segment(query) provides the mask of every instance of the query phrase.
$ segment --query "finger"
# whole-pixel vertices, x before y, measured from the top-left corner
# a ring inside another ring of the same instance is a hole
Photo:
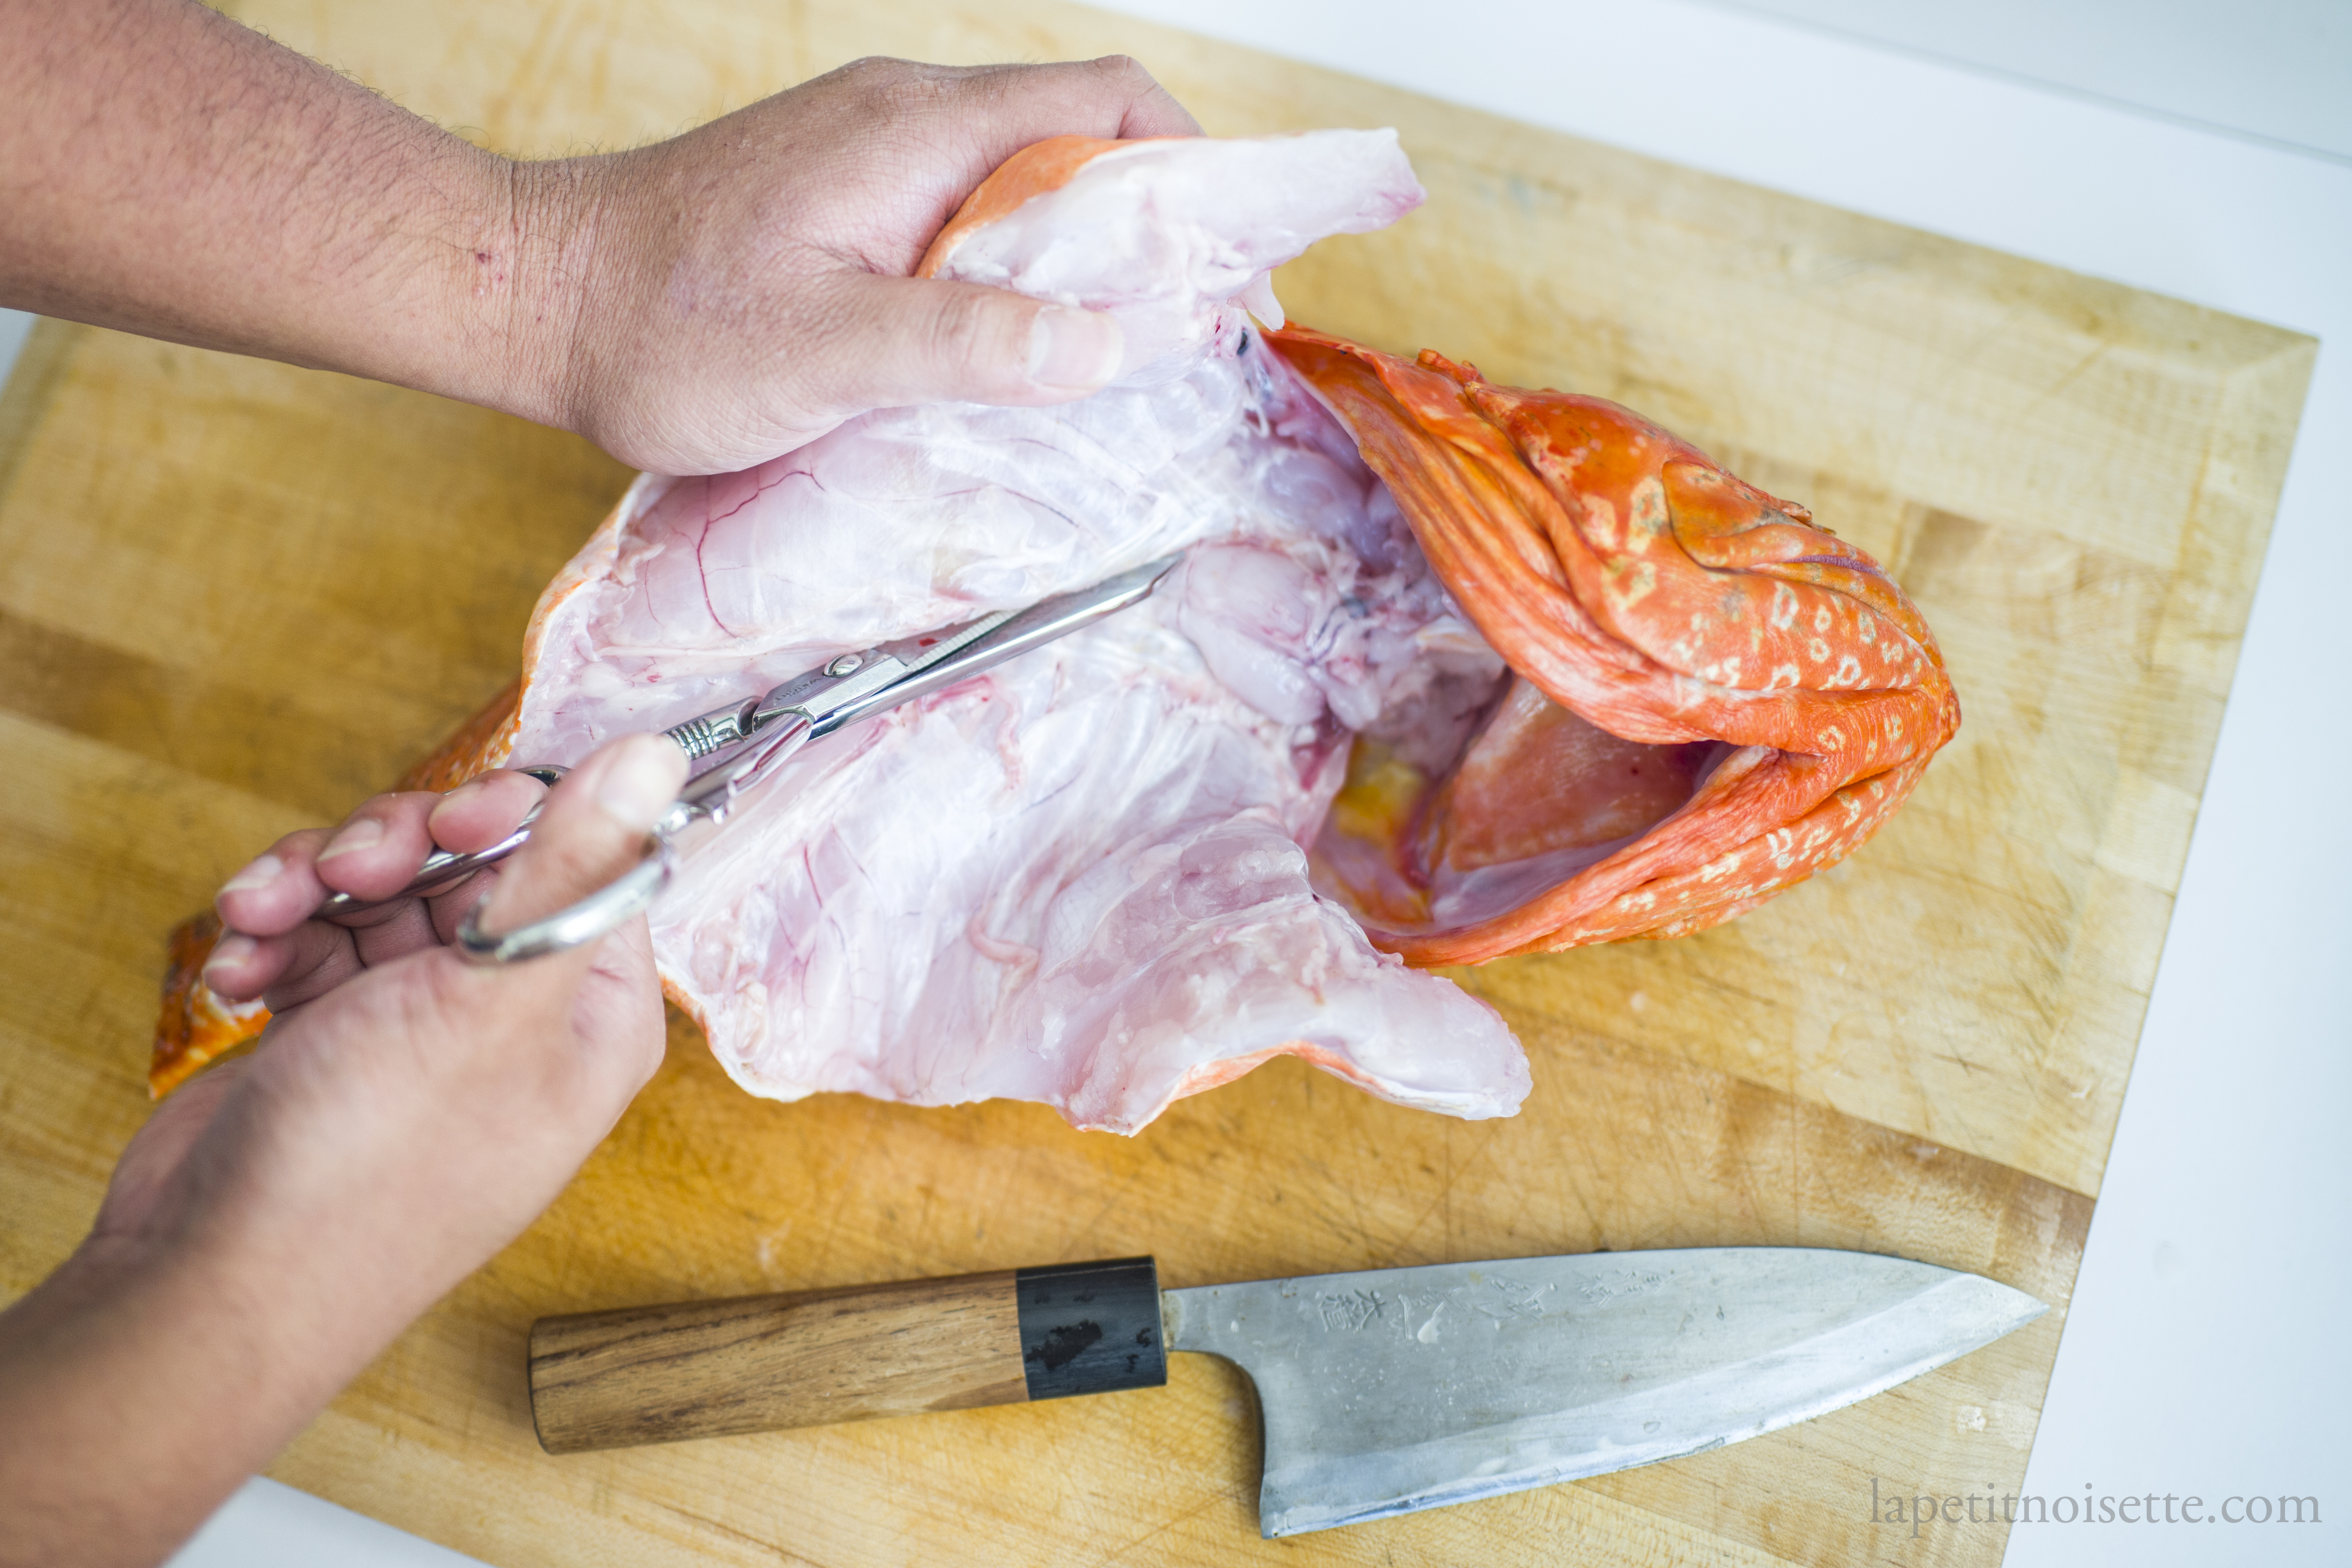
[[[309,919],[329,893],[314,874],[315,857],[329,837],[329,829],[306,829],[286,836],[228,879],[215,897],[215,907],[227,930],[259,936],[281,935]]]
[[[361,915],[315,922],[348,931],[362,966],[373,968],[418,950],[446,945],[436,928],[429,901],[422,899],[402,899]],[[471,891],[470,877],[447,896],[455,898]]]
[[[824,393],[841,413],[950,400],[1032,407],[1070,401],[1097,391],[1118,374],[1125,351],[1124,333],[1113,317],[971,284],[843,272],[827,279],[817,294],[814,343],[805,363],[825,365]]]
[[[430,811],[426,826],[433,842],[441,848],[462,854],[484,850],[506,838],[547,795],[547,785],[527,773],[500,770],[486,773],[439,797]]]
[[[435,846],[427,827],[427,819],[443,797],[425,791],[380,795],[359,806],[315,855],[315,873],[321,885],[368,901],[398,896]]]
[[[483,903],[479,925],[488,932],[503,933],[548,916],[606,886],[644,858],[646,835],[670,808],[688,773],[684,752],[663,735],[647,733],[627,736],[593,753],[552,790],[526,845],[506,864]],[[562,990],[572,987],[595,957],[595,943],[568,953],[508,967],[500,982]]]
[[[505,868],[503,863],[482,868],[463,882],[424,900],[436,943],[446,946],[455,942],[457,926],[476,905],[485,900]]]
[[[359,949],[362,934],[329,921],[305,921],[288,933],[259,938],[234,932],[224,936],[208,957],[202,975],[207,987],[235,1003],[260,999],[275,1014],[281,1014],[350,980],[370,966]]]
[[[1108,94],[1115,100],[1123,97],[1127,101],[1117,135],[1121,140],[1202,135],[1201,124],[1151,73],[1129,57],[1112,55],[1087,63],[1106,78]]]
[[[309,921],[290,933],[260,943],[262,961],[275,968],[261,988],[246,994],[259,996],[274,1014],[280,1016],[357,977],[370,966],[359,951],[361,933],[327,921]],[[208,967],[205,980],[220,991]]]
[[[205,984],[223,998],[238,1002],[260,999],[275,1013],[281,1013],[338,986],[365,970],[421,949],[446,945],[448,931],[437,925],[425,900],[404,900],[344,921],[304,920],[287,931],[262,936],[230,930],[216,942],[202,972]],[[469,898],[448,897],[449,904],[468,903],[484,889],[473,888]]]
[[[934,146],[951,147],[965,159],[957,202],[1011,155],[1037,142],[1063,134],[1127,139],[1201,134],[1199,123],[1141,65],[1129,57],[1114,55],[1090,60],[954,68],[883,60],[859,62],[841,73],[873,100],[883,117],[929,132],[936,127],[952,131],[952,137],[925,137]]]
[[[259,937],[231,931],[223,934],[205,959],[201,976],[205,986],[223,998],[238,1003],[257,999],[285,973],[302,946],[299,934],[303,928],[297,926],[296,933]]]

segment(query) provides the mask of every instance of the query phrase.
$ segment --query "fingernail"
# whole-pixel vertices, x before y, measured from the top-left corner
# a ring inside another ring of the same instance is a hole
[[[671,808],[688,769],[685,756],[677,744],[658,734],[638,734],[615,746],[594,786],[596,803],[610,817],[634,832],[649,831]]]
[[[1033,317],[1029,369],[1034,384],[1054,390],[1095,390],[1107,383],[1118,372],[1124,353],[1123,330],[1110,315],[1051,305]]]
[[[373,847],[383,839],[385,831],[381,822],[372,818],[360,818],[346,825],[317,856],[317,861],[322,862],[342,855]]]
[[[226,893],[253,889],[268,886],[276,880],[285,869],[284,863],[273,854],[265,854],[252,861],[222,885],[219,892]]]
[[[206,984],[211,986],[215,972],[240,968],[257,952],[257,944],[252,938],[239,933],[228,933],[219,940],[207,958],[202,972]]]

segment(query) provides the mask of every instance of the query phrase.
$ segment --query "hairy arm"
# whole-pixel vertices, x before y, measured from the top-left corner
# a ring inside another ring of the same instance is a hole
[[[867,408],[950,399],[1038,405],[1086,395],[1115,373],[1122,343],[1111,318],[968,285],[909,278],[930,237],[993,166],[1024,145],[1057,133],[1132,137],[1196,133],[1192,119],[1132,60],[961,69],[863,60],[667,142],[625,153],[534,162],[485,153],[344,78],[189,0],[0,0],[0,305],[415,386],[583,432],[633,465],[684,474],[740,468],[781,454]]]
[[[189,0],[0,0],[0,100],[12,105],[0,125],[0,300],[15,307],[186,342],[368,375],[549,419],[549,361],[577,310],[561,295],[563,182],[525,177],[522,166],[475,148],[350,80]]]

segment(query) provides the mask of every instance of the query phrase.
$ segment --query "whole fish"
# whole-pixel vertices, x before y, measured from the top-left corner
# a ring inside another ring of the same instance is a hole
[[[641,478],[537,605],[517,684],[404,783],[444,789],[489,766],[574,763],[614,734],[674,725],[851,651],[1076,589],[1179,550],[1186,558],[1144,605],[848,730],[792,759],[683,868],[649,918],[664,983],[740,1085],[774,1099],[836,1089],[929,1105],[1003,1096],[1052,1103],[1076,1126],[1134,1132],[1171,1103],[1290,1053],[1394,1101],[1471,1118],[1511,1113],[1530,1088],[1526,1058],[1496,1012],[1427,967],[1705,927],[1752,908],[1848,854],[1888,818],[1958,722],[1958,702],[1926,622],[1874,560],[1633,412],[1596,398],[1501,387],[1433,353],[1411,361],[1286,324],[1268,274],[1319,238],[1391,224],[1423,199],[1392,132],[1329,131],[1262,139],[1040,142],[1000,167],[940,236],[921,270],[1115,313],[1129,344],[1121,376],[1092,398],[1046,410],[940,405],[877,411],[759,468],[709,479]],[[208,932],[184,927],[152,1079],[159,1092],[267,1019],[209,995],[196,976]]]

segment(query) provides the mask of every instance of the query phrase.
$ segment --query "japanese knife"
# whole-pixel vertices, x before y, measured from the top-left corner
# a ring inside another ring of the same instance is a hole
[[[556,1454],[1160,1385],[1169,1351],[1211,1353],[1236,1363],[1256,1384],[1265,1430],[1260,1521],[1266,1538],[1297,1534],[1588,1477],[1703,1451],[1811,1418],[1884,1391],[2004,1336],[2048,1310],[2028,1294],[1967,1272],[1867,1253],[1807,1248],[1732,1247],[1595,1254],[1414,1267],[1162,1290],[1149,1258],[542,1318],[530,1331],[528,1379],[541,1446]]]

